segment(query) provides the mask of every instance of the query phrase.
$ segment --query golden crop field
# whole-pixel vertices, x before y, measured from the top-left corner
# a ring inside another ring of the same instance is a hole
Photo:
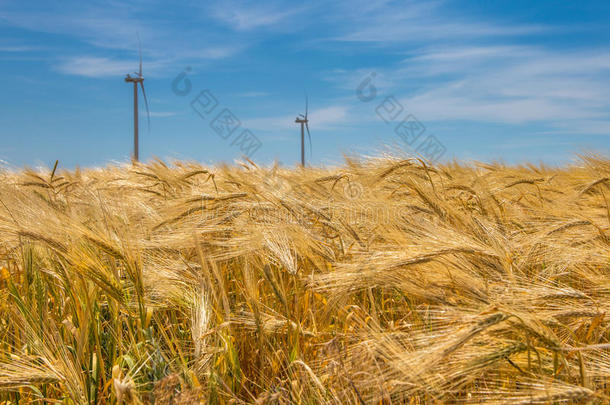
[[[229,403],[281,404],[500,403],[522,404],[607,403],[610,397],[610,159],[585,155],[568,167],[452,163],[430,166],[421,161],[391,158],[349,159],[338,168],[302,168],[258,167],[253,162],[211,168],[189,163],[150,163],[81,170],[1,171],[0,177],[0,403],[130,404]]]

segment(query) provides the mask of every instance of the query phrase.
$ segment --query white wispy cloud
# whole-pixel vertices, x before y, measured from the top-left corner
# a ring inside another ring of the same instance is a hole
[[[195,8],[182,19],[190,18],[199,23],[192,28],[181,27],[181,23],[187,25],[188,21],[157,20],[152,22],[142,17],[143,13],[166,13],[162,5],[145,3],[137,1],[126,3],[116,1],[104,2],[67,2],[63,4],[47,3],[42,6],[24,7],[21,1],[7,0],[0,3],[0,25],[12,26],[35,32],[60,35],[80,42],[79,49],[83,44],[89,46],[87,50],[88,55],[71,55],[75,46],[66,47],[58,62],[53,64],[61,73],[98,77],[114,74],[128,63],[116,59],[116,54],[130,53],[137,64],[140,43],[146,64],[156,66],[157,71],[185,63],[193,63],[230,58],[247,47],[248,40],[234,40],[208,29],[203,18],[198,18],[199,7]],[[27,47],[5,46],[0,44],[0,51],[10,52],[25,51]],[[109,69],[106,74],[95,67],[96,63]],[[201,38],[207,40],[202,44]]]
[[[426,119],[461,119],[516,123],[532,121],[561,121],[581,119],[601,119],[608,116],[610,104],[606,96],[610,90],[610,85],[606,79],[610,71],[610,52],[555,52],[521,47],[521,52],[514,52],[515,49],[492,47],[470,48],[424,54],[406,61],[407,66],[394,72],[405,80],[430,79],[430,76],[438,75],[424,85],[422,90],[404,96],[403,100]]]
[[[331,129],[336,126],[346,123],[348,119],[348,107],[338,105],[317,109],[310,110],[308,116],[310,128],[323,129]],[[293,130],[299,126],[294,122],[297,114],[292,115],[285,115],[269,117],[264,117],[245,120],[246,126],[254,130],[265,131],[272,131]]]
[[[56,71],[65,74],[96,78],[112,77],[123,76],[137,71],[139,62],[137,58],[121,59],[84,55],[86,56],[61,57],[57,63],[53,66]],[[160,72],[164,71],[170,67],[168,60],[144,60],[143,67],[143,72],[145,77],[157,76]]]
[[[213,17],[228,25],[234,29],[240,31],[247,31],[259,28],[276,26],[284,23],[290,18],[304,11],[306,8],[302,6],[296,6],[278,2],[266,2],[232,1],[224,1],[213,4],[209,9]]]
[[[165,118],[172,117],[178,115],[178,113],[177,112],[169,111],[164,111],[166,112],[160,111],[150,111],[150,117],[157,118]],[[143,111],[139,114],[146,114],[146,111]]]
[[[137,69],[137,62],[132,61],[116,60],[100,57],[84,56],[86,57],[76,57],[70,58],[57,65],[56,68],[60,73],[90,77],[107,77],[124,75],[127,73]]]
[[[610,91],[610,49],[591,51],[546,49],[538,46],[508,45],[471,45],[458,47],[452,46],[443,47],[436,45],[421,49],[394,66],[331,72],[326,77],[342,90],[354,91],[363,80],[375,71],[373,81],[378,93],[376,101],[365,105],[366,120],[376,120],[374,109],[386,96],[395,96],[408,112],[416,115],[419,120],[424,122],[450,120],[511,124],[537,123],[556,129],[555,133],[592,134],[610,135],[610,101],[607,97]],[[362,106],[354,96],[353,102]],[[354,118],[361,119],[364,115],[360,114]]]
[[[610,136],[610,118],[603,120],[573,120],[555,123],[556,128],[551,131],[547,131],[546,133],[553,134],[580,134],[584,133],[592,135],[597,135]]]
[[[5,24],[33,31],[56,34],[64,34],[76,37],[100,47],[116,49],[137,49],[137,39],[135,35],[138,31],[142,37],[151,37],[155,33],[134,15],[135,6],[116,2],[111,4],[79,3],[71,3],[63,5],[48,3],[41,7],[34,6],[24,7],[22,2],[7,0],[0,5],[0,21]]]
[[[308,119],[317,126],[325,128],[326,127],[330,127],[334,125],[341,124],[346,122],[348,118],[348,110],[346,106],[332,106],[324,108],[312,110],[308,115]]]
[[[413,43],[446,39],[450,40],[487,37],[503,37],[520,36],[547,31],[548,27],[541,25],[524,25],[483,22],[444,13],[445,1],[420,2],[412,1],[396,2],[386,1],[374,2],[363,0],[357,0],[340,8],[341,12],[334,16],[345,22],[339,26],[343,33],[333,39],[341,41],[380,43],[389,44],[400,42],[409,42]]]

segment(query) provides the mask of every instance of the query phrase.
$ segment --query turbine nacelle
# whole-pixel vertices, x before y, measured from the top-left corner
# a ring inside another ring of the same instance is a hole
[[[134,72],[135,76],[131,76],[130,74],[127,74],[124,80],[126,81],[124,82],[131,82],[140,83],[144,81],[144,77]]]

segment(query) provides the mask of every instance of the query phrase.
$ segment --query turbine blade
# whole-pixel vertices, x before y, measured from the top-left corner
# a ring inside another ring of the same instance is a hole
[[[308,113],[308,97],[307,93],[305,93],[306,103],[305,115],[305,119],[307,119]]]
[[[142,51],[140,37],[138,32],[137,34],[139,49],[139,75],[141,78],[142,74]]]
[[[310,132],[308,125],[308,123],[306,120],[305,125],[307,131],[309,143],[310,149],[310,158],[312,155],[312,144]]]
[[[146,95],[145,90],[143,83],[143,81],[138,82],[140,83],[142,91],[146,109],[147,113],[148,128],[150,131],[150,116],[149,107]]]

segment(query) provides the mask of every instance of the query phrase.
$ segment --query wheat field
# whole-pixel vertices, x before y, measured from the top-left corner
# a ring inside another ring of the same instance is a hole
[[[261,167],[247,160],[232,166],[204,167],[198,164],[160,161],[83,170],[39,169],[0,171],[0,403],[131,404],[247,403],[272,404],[508,403],[512,404],[609,403],[610,392],[610,159],[589,155],[563,167],[471,163],[431,165],[417,159],[349,158],[339,168],[303,168]]]

